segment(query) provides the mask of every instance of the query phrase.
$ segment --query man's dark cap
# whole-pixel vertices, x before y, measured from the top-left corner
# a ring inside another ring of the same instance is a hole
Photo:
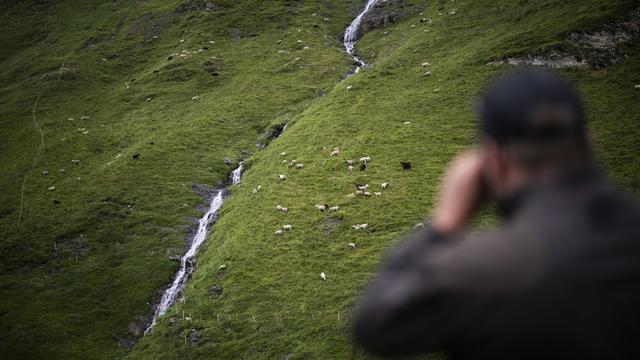
[[[568,82],[549,72],[531,69],[515,71],[499,79],[491,85],[480,100],[477,107],[482,135],[492,139],[501,144],[516,142],[537,143],[555,142],[560,140],[584,140],[586,132],[585,115],[581,99],[576,89]]]

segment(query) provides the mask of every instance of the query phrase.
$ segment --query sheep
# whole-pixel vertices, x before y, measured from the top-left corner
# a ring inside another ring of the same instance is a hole
[[[328,280],[327,279],[326,276],[327,275],[323,272],[320,273],[320,278],[324,281]]]
[[[352,228],[356,230],[367,230],[368,228],[368,224],[354,224],[356,225],[352,225]]]
[[[354,168],[351,164],[350,166],[349,164],[348,169],[351,173],[352,172]]]
[[[390,186],[389,185],[386,181],[385,183],[382,183],[381,186],[382,189],[386,189]]]
[[[257,195],[258,193],[257,187],[256,189],[255,187],[252,191],[253,195]]]
[[[334,207],[330,207],[329,209],[331,212],[335,212],[339,211],[340,207],[339,209],[339,206],[332,206]]]
[[[368,189],[370,187],[369,184],[366,184],[362,185],[356,184],[356,187],[360,190],[364,191]]]
[[[301,40],[297,40],[297,43],[303,43],[303,41]]]
[[[219,266],[218,269],[219,270],[226,270],[227,266],[223,264]]]
[[[454,8],[450,13],[449,11],[449,15],[455,15],[457,12],[456,8],[455,10]]]
[[[350,85],[346,87],[346,90],[349,90],[347,91],[352,90],[353,86]]]
[[[194,96],[190,99],[192,99],[192,101],[198,101],[199,100],[199,96]]]
[[[431,71],[427,71],[424,75],[425,77],[429,77],[432,76],[432,72]]]
[[[281,152],[280,154],[281,156],[285,156],[288,154],[285,152]]]
[[[418,223],[413,227],[417,230],[422,229],[424,228],[424,224],[422,223]]]
[[[337,156],[341,153],[340,152],[339,148],[335,148],[331,154],[329,154],[333,157]]]
[[[50,173],[49,172],[45,170],[46,171],[42,171],[42,175],[45,176],[46,176]]]
[[[431,65],[429,64],[431,63],[425,62],[421,64],[422,66],[422,68],[426,68],[426,67]]]
[[[382,195],[382,193],[380,192],[374,192],[373,195],[377,197],[381,197]]]
[[[285,231],[291,231],[292,229],[292,225],[283,225],[282,229]]]
[[[80,160],[71,160],[71,161],[74,165],[78,165],[80,164]]]
[[[279,178],[281,181],[285,181],[286,180],[286,176],[282,174],[279,174]]]
[[[304,168],[304,164],[300,163],[299,163],[294,166],[298,169],[300,169]]]
[[[58,171],[60,175],[64,175],[66,171],[65,170],[63,167],[62,169],[58,169],[60,170]]]
[[[316,204],[315,207],[318,210],[324,212],[327,208],[327,206],[325,205]]]
[[[309,46],[305,46],[303,49],[303,50],[307,50],[311,48]]]
[[[89,120],[90,118],[89,116],[83,115],[79,118],[82,120]]]
[[[372,195],[372,193],[367,191],[365,191],[363,195],[369,197],[373,196]]]
[[[351,193],[347,195],[347,198],[352,198],[356,196],[356,194],[355,193]]]
[[[636,85],[633,87],[636,89],[640,89],[640,84]]]
[[[289,210],[287,207],[283,207],[279,205],[275,208],[279,211],[283,213],[288,213],[288,209]]]
[[[328,22],[331,20],[328,18],[324,17],[323,20],[324,22]]]
[[[48,191],[52,191],[56,190],[56,187],[54,186],[52,186],[48,188]]]
[[[283,230],[278,230],[273,233],[277,236],[282,236],[283,234]]]
[[[256,189],[258,190],[259,193],[262,189],[262,186],[260,185],[258,185]]]
[[[355,161],[353,160],[346,160],[347,165],[354,165],[355,163]]]
[[[354,249],[356,248],[356,244],[354,243],[348,243],[347,245],[350,249]]]
[[[288,160],[282,160],[282,164],[285,165],[289,164],[288,163]]]
[[[372,160],[371,159],[368,155],[367,157],[361,157],[359,160],[360,163],[365,165]]]
[[[360,195],[360,196],[364,195],[364,191],[362,190],[357,190],[355,193],[355,195]]]

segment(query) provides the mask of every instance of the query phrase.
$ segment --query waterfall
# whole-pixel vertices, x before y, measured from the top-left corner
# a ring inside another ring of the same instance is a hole
[[[195,269],[196,256],[201,245],[207,239],[209,226],[213,223],[218,212],[222,206],[224,201],[223,197],[224,189],[218,191],[211,201],[208,210],[200,220],[197,232],[188,250],[181,259],[180,268],[172,284],[164,293],[159,304],[156,309],[151,323],[145,331],[145,334],[149,333],[156,323],[158,318],[166,313],[166,312],[176,301],[183,290],[192,273]],[[244,163],[240,162],[239,166],[231,173],[231,185],[239,184],[242,173]]]
[[[346,51],[359,65],[348,75],[353,75],[358,73],[362,67],[367,65],[365,61],[357,56],[355,52],[355,45],[360,36],[361,27],[362,19],[380,0],[367,0],[365,7],[362,11],[350,24],[345,31],[344,38],[344,46]]]

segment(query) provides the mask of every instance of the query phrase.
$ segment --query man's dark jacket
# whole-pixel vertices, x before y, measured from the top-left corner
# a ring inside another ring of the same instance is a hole
[[[511,199],[505,223],[494,231],[457,238],[445,238],[429,229],[405,241],[392,255],[363,296],[354,325],[355,341],[375,354],[386,356],[406,355],[445,350],[455,359],[640,359],[640,209],[637,203],[617,190],[596,168],[590,166],[570,172],[555,181],[527,189]]]

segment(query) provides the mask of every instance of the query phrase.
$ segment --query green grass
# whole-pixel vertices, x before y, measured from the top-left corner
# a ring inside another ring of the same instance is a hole
[[[136,318],[150,314],[159,289],[170,281],[178,265],[168,260],[167,249],[182,248],[187,216],[200,216],[194,208],[202,202],[190,189],[190,183],[220,184],[230,173],[222,158],[240,159],[244,148],[252,154],[242,183],[234,188],[198,259],[198,268],[187,288],[184,303],[177,304],[127,357],[134,359],[215,358],[266,358],[324,359],[365,358],[361,350],[352,348],[348,336],[349,319],[356,297],[387,250],[429,213],[441,174],[451,156],[475,143],[472,102],[488,80],[509,68],[483,65],[493,59],[560,46],[565,35],[574,30],[592,29],[628,12],[634,1],[446,1],[446,10],[457,9],[457,15],[438,15],[438,4],[411,0],[424,15],[416,13],[396,25],[366,34],[357,47],[373,66],[341,83],[352,62],[341,50],[339,39],[361,1],[217,1],[219,10],[172,15],[179,1],[144,2],[63,1],[45,9],[21,4],[2,5],[0,116],[0,221],[2,274],[0,278],[0,346],[8,358],[121,358],[128,353],[117,341],[130,336],[128,327]],[[626,190],[640,191],[640,129],[636,124],[639,115],[640,51],[637,42],[624,49],[632,56],[614,67],[597,71],[563,71],[584,93],[599,161]],[[391,184],[380,198],[348,198],[356,183],[368,182],[376,192],[383,181]],[[290,124],[283,136],[261,151],[254,144],[264,141],[265,128],[288,120]],[[373,160],[367,171],[348,172],[345,160],[371,156]],[[210,47],[183,60],[166,60],[172,53]],[[312,206],[318,202],[341,206],[338,213],[321,213]],[[184,340],[190,329],[205,330],[197,345]],[[293,231],[278,239],[273,234],[282,224],[293,224]],[[305,169],[291,170],[280,163],[284,159],[305,163]],[[213,285],[223,285],[224,295],[212,299],[206,290]],[[369,223],[370,234],[350,229],[354,223]],[[420,63],[430,61],[433,77],[424,77]],[[482,227],[496,222],[491,213],[477,220]],[[228,29],[237,27],[246,37],[236,42]],[[412,161],[413,171],[402,171],[400,161]],[[278,204],[291,209],[287,215],[275,211]],[[18,225],[23,180],[25,184],[21,219]],[[341,149],[340,157],[328,156],[335,146]],[[431,26],[418,22],[421,17],[433,18]],[[264,188],[256,197],[250,191],[259,184]],[[43,131],[45,145],[41,145],[36,125]],[[161,30],[158,39],[153,39],[156,22]],[[354,252],[345,245],[352,241],[358,245]],[[287,174],[287,182],[278,181],[279,173]],[[319,272],[326,272],[328,281],[320,281]],[[70,159],[81,159],[81,166],[73,166]],[[223,275],[217,269],[220,264],[228,265]],[[95,46],[86,48],[88,38]]]

